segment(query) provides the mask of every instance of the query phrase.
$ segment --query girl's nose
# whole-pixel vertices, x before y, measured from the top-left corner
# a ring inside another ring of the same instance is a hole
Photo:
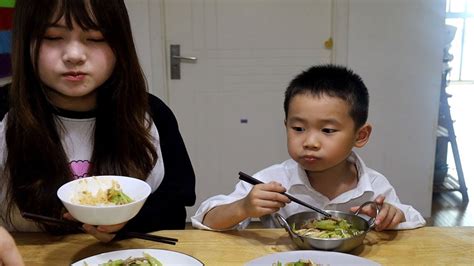
[[[63,61],[68,64],[76,65],[80,65],[84,63],[86,60],[86,53],[84,48],[82,44],[78,42],[73,42],[69,44],[68,44],[65,49],[63,55]]]

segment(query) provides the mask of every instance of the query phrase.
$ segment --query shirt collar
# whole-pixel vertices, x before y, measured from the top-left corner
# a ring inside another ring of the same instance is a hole
[[[367,167],[360,157],[353,151],[352,151],[348,158],[349,161],[354,163],[357,169],[358,177],[358,182],[356,188],[353,189],[336,197],[334,200],[341,201],[349,200],[353,198],[358,197],[367,192],[374,192],[370,179],[369,172]],[[314,190],[311,185],[308,178],[305,170],[300,166],[302,165],[297,164],[297,177],[292,180],[291,185],[288,189],[290,192],[292,187],[304,186],[310,190]],[[346,197],[351,197],[347,200]]]
[[[96,109],[94,109],[90,111],[73,111],[62,109],[57,107],[53,107],[55,108],[52,108],[54,114],[55,114],[62,117],[74,119],[82,119],[95,118],[96,116]]]

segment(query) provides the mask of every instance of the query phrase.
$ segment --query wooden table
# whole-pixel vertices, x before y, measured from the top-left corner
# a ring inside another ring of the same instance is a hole
[[[100,253],[116,250],[132,248],[154,248],[171,250],[183,252],[199,259],[207,265],[242,265],[246,262],[261,256],[276,252],[296,250],[284,229],[249,229],[241,231],[221,232],[212,232],[192,229],[190,230],[181,230],[159,231],[154,234],[176,238],[180,239],[176,246],[136,239],[123,240],[107,244],[100,243],[94,238],[85,234],[72,235],[61,237],[47,235],[43,233],[15,233],[14,237],[27,265],[68,265],[72,262]],[[399,264],[414,265],[422,264],[427,265],[441,264],[452,265],[459,264],[474,265],[474,227],[425,227],[415,230],[374,232],[368,232],[363,245],[353,250],[351,254],[363,257],[377,262],[383,265]]]

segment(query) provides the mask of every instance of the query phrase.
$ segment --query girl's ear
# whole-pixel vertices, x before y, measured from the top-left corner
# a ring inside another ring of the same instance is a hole
[[[362,148],[368,141],[372,130],[372,126],[369,124],[367,123],[357,130],[356,134],[356,138],[354,146],[358,148]]]

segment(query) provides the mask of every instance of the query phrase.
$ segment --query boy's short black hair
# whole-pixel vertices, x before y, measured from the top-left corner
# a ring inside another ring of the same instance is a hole
[[[369,99],[368,91],[361,77],[348,68],[341,66],[329,64],[314,66],[296,76],[290,83],[286,90],[284,103],[285,119],[287,118],[289,105],[292,98],[297,95],[308,93],[314,96],[327,96],[339,98],[347,102],[350,106],[350,115],[354,121],[356,129],[361,127],[366,123],[368,115]]]

